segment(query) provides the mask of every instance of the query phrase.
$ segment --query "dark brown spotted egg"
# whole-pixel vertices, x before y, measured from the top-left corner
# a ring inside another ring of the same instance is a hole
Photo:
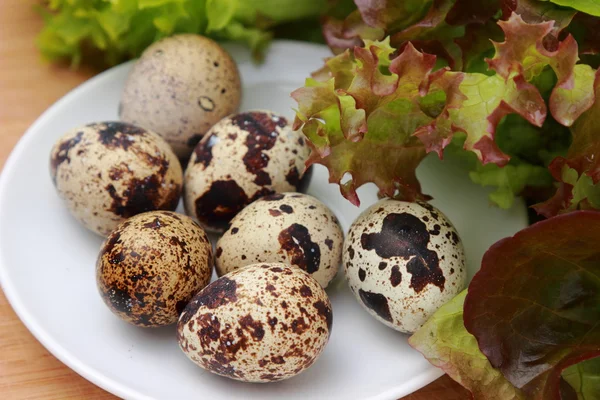
[[[68,132],[56,142],[51,152],[50,166],[52,179],[59,194],[65,202],[71,214],[89,229],[105,237],[120,223],[131,216],[144,212],[156,210],[175,210],[180,198],[183,178],[180,163],[166,142],[157,134],[130,124],[118,122],[102,122],[79,127]]]
[[[283,262],[299,267],[310,274],[325,288],[337,273],[341,258],[343,239],[343,234],[337,219],[330,209],[314,197],[299,193],[283,193],[265,196],[246,207],[231,221],[231,226],[218,241],[216,251],[215,264],[217,272],[220,276],[246,265],[262,262]]]
[[[138,215],[127,220],[108,236],[103,245],[97,261],[96,270],[97,285],[102,298],[111,311],[122,319],[132,324],[143,327],[155,327],[169,325],[176,322],[180,313],[191,298],[209,283],[212,270],[212,247],[203,229],[187,216],[168,211],[156,211]]]
[[[435,311],[461,291],[465,287],[466,271],[464,249],[456,230],[447,217],[428,203],[410,203],[387,199],[377,203],[362,213],[350,228],[344,244],[343,263],[348,283],[358,300],[371,315],[388,326],[403,332],[412,333],[422,326]]]
[[[233,217],[247,205],[260,197],[278,192],[296,191],[302,186],[306,160],[310,151],[300,132],[293,131],[286,118],[268,111],[249,111],[227,117],[214,125],[196,147],[186,170],[184,180],[184,201],[186,212],[190,215],[196,217],[206,229],[214,231],[224,231]]]
[[[210,284],[193,298],[180,316],[177,328],[179,345],[188,358],[201,367],[211,372],[234,379],[249,382],[271,382],[290,378],[311,366],[322,352],[328,341],[332,325],[332,312],[330,302],[325,292],[318,283],[304,271],[285,264],[271,263],[267,264],[255,264],[235,271]]]
[[[149,46],[135,64],[126,82],[120,105],[119,113],[122,120],[151,129],[164,137],[180,158],[187,159],[202,136],[217,122],[222,118],[237,111],[241,97],[240,77],[235,63],[226,51],[212,40],[199,35],[189,34],[180,34],[163,39]]]

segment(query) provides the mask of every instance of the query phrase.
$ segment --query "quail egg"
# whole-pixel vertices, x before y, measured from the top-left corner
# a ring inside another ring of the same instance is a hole
[[[318,283],[304,271],[286,264],[270,263],[252,265],[235,271],[218,279],[199,292],[188,304],[181,315],[177,327],[179,345],[188,358],[201,367],[211,372],[234,379],[249,382],[272,382],[289,378],[305,370],[315,362],[327,344],[332,326],[332,312],[330,302],[325,292]]]
[[[79,127],[68,132],[56,142],[52,150],[50,163],[51,175],[57,191],[66,204],[71,214],[87,228],[105,237],[120,223],[129,217],[143,212],[157,210],[174,210],[179,202],[183,178],[180,163],[166,142],[157,134],[130,124],[118,122],[102,122]]]
[[[190,218],[184,215],[166,211],[154,211],[135,216],[125,221],[109,235],[103,245],[97,261],[96,270],[97,285],[102,298],[111,311],[124,320],[132,324],[143,327],[157,327],[175,323],[180,313],[192,296],[209,283],[212,270],[212,247],[204,231]]]
[[[187,159],[202,136],[217,122],[224,117],[237,111],[240,103],[241,89],[240,77],[235,63],[226,51],[212,40],[199,35],[189,34],[180,34],[163,39],[149,46],[135,64],[126,82],[120,103],[119,114],[121,119],[147,128],[163,136],[180,159]]]
[[[456,230],[447,217],[428,203],[410,203],[387,199],[377,203],[362,213],[352,225],[344,242],[343,263],[349,285],[358,300],[371,315],[388,326],[403,332],[411,333],[417,330],[438,308],[451,299],[465,287],[466,271],[464,249]]]
[[[215,124],[196,147],[186,170],[184,180],[184,201],[186,212],[197,219],[208,230],[222,232],[227,228],[231,219],[248,204],[260,197],[277,192],[296,191],[302,187],[305,164],[310,151],[301,133],[293,131],[285,118],[268,111],[249,111],[227,117]]]
[[[299,193],[283,193],[265,196],[246,207],[231,221],[231,226],[217,242],[215,264],[217,272],[220,276],[246,265],[262,262],[283,262],[299,267],[310,274],[325,288],[337,273],[341,258],[343,234],[336,217],[329,208],[312,196]]]

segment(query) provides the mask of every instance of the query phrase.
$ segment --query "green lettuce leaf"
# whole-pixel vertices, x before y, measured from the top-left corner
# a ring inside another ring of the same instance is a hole
[[[497,188],[489,194],[490,200],[499,207],[507,209],[512,207],[516,196],[522,193],[526,188],[547,187],[551,184],[552,180],[551,176],[546,168],[525,163],[514,163],[514,165],[509,164],[501,168],[495,164],[490,164],[484,165],[478,164],[475,169],[468,173],[472,181],[482,186],[489,186]]]
[[[444,152],[453,158],[461,160],[472,181],[480,185],[495,188],[489,195],[491,202],[503,208],[510,208],[518,195],[525,194],[530,197],[545,199],[552,194],[553,177],[547,166],[558,154],[565,154],[571,142],[571,135],[569,129],[559,124],[550,116],[546,120],[541,128],[536,127],[518,115],[512,114],[503,119],[498,126],[495,139],[500,149],[511,157],[509,163],[502,167],[494,163],[482,164],[473,153],[465,150],[463,146],[464,139],[460,134],[456,135]]]
[[[37,39],[37,44],[43,56],[51,60],[70,59],[73,65],[79,64],[83,57],[92,62],[90,55],[99,52],[103,55],[106,64],[112,65],[129,58],[138,56],[151,42],[176,33],[200,33],[216,39],[245,42],[258,57],[273,37],[271,28],[288,22],[308,18],[316,18],[327,9],[326,4],[323,0],[118,0],[111,1],[97,0],[88,1],[72,0],[68,1],[51,1],[46,7],[41,9],[45,24]]]
[[[600,1],[596,0],[540,0],[543,1],[551,1],[551,2],[561,6],[570,7],[579,11],[595,16],[600,16]]]
[[[600,399],[600,358],[594,358],[596,359],[587,360],[566,369],[563,373],[563,377],[576,391],[578,400],[595,400]]]
[[[600,262],[600,250],[596,244],[600,233],[600,212],[576,211],[537,223],[493,245],[484,256],[481,269],[470,283],[464,306],[464,321],[466,329],[476,337],[479,347],[493,366],[502,372],[503,376],[532,400],[560,400],[560,378],[563,370],[582,361],[600,356]]]

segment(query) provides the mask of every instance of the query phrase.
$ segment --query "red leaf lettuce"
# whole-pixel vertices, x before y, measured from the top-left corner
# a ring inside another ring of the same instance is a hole
[[[410,42],[397,49],[391,45],[393,38],[382,41],[365,40],[365,46],[347,50],[327,60],[326,65],[292,95],[299,104],[295,127],[302,128],[315,150],[308,164],[321,163],[329,168],[331,182],[339,183],[344,196],[357,205],[356,188],[367,182],[375,182],[384,195],[411,200],[427,198],[415,177],[415,169],[427,152],[435,152],[442,158],[445,148],[452,144],[475,154],[479,160],[471,177],[485,185],[491,176],[499,177],[499,190],[492,195],[492,200],[503,206],[510,206],[512,196],[528,186],[548,186],[551,181],[550,173],[545,168],[550,161],[549,152],[554,147],[536,138],[540,146],[527,152],[534,155],[524,158],[522,148],[510,150],[511,141],[501,140],[496,136],[510,136],[510,132],[498,132],[516,126],[506,123],[507,116],[516,115],[526,124],[518,123],[526,131],[528,125],[546,132],[550,126],[553,131],[545,137],[558,137],[557,143],[568,142],[569,132],[553,122],[569,126],[594,103],[595,94],[591,85],[595,72],[588,64],[578,64],[578,44],[570,34],[555,43],[554,49],[550,50],[545,45],[549,36],[556,34],[554,21],[527,23],[518,15],[513,13],[508,20],[497,22],[505,41],[493,43],[495,54],[488,61],[489,73],[452,71],[447,67],[436,69],[436,56],[418,51]],[[519,173],[518,185],[508,179],[511,170]],[[390,21],[382,18],[376,26],[390,25]],[[561,22],[569,20],[563,12]],[[504,141],[507,152],[499,147]],[[504,193],[508,200],[499,196],[497,192]],[[506,170],[499,168],[508,165]]]
[[[484,255],[481,270],[475,276],[468,289],[438,310],[410,339],[409,343],[423,354],[433,364],[441,368],[455,380],[471,391],[474,399],[592,400],[600,398],[600,274],[600,249],[595,245],[600,234],[600,212],[577,211],[538,223],[494,244]]]

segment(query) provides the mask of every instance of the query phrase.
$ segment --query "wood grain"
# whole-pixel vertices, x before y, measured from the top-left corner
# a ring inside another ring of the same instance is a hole
[[[93,75],[93,71],[85,70],[74,71],[66,67],[49,65],[41,60],[34,44],[35,37],[41,26],[40,19],[33,9],[36,0],[1,0],[0,5],[0,169],[3,165],[10,152],[22,134],[44,110],[70,90]],[[105,400],[116,398],[78,375],[55,358],[34,338],[20,321],[0,291],[0,397],[4,400],[61,400],[72,399]],[[467,392],[446,376],[404,399],[406,400],[463,400],[469,398]]]

